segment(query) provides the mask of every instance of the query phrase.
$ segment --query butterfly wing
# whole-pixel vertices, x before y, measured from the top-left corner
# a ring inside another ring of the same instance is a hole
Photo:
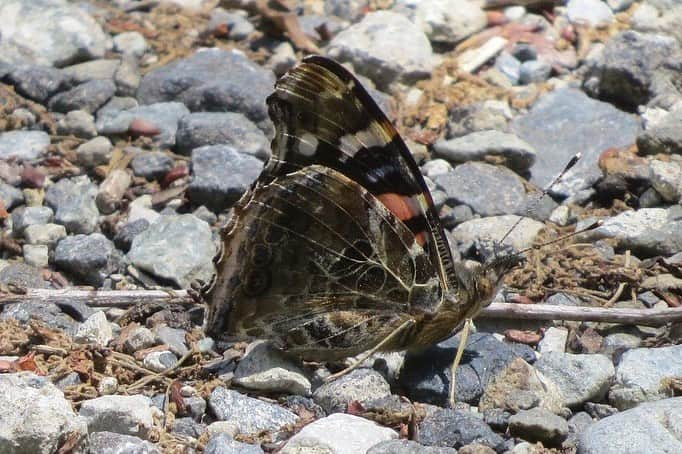
[[[223,253],[218,263],[217,279],[206,297],[209,308],[205,327],[208,335],[265,338],[273,339],[277,345],[306,359],[332,359],[355,355],[378,343],[403,321],[428,312],[440,300],[442,289],[433,265],[412,232],[375,197],[357,183],[328,167],[313,165],[258,186],[239,203],[224,241]]]
[[[416,164],[400,136],[354,76],[333,61],[318,56],[309,57],[278,81],[274,92],[268,99],[269,111],[276,128],[272,157],[253,188],[239,203],[223,240],[223,254],[218,261],[216,278],[205,296],[208,307],[205,330],[212,336],[257,337],[273,339],[279,346],[308,359],[329,359],[351,356],[376,345],[407,319],[418,321],[437,313],[445,292],[452,292],[455,281],[451,255],[428,190]],[[411,333],[396,339],[396,348],[406,347]],[[448,321],[445,332],[452,328]]]
[[[410,229],[431,258],[445,291],[453,291],[456,281],[452,256],[430,194],[417,165],[404,142],[389,120],[354,76],[340,64],[320,56],[310,56],[276,82],[274,93],[268,99],[269,113],[276,127],[276,134],[272,144],[273,156],[263,173],[263,179],[274,178],[313,164],[318,164],[334,169],[359,184],[376,197]]]

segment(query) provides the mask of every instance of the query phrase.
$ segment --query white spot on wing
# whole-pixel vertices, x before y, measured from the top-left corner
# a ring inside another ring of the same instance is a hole
[[[314,156],[316,152],[318,145],[319,141],[313,134],[309,133],[304,133],[299,139],[298,148],[298,152],[302,155],[308,157]]]

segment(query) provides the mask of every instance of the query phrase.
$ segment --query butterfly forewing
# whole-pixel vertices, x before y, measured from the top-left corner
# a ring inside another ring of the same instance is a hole
[[[359,184],[380,200],[410,229],[430,256],[445,289],[453,290],[455,280],[451,254],[427,187],[416,164],[403,140],[378,106],[356,78],[342,66],[332,60],[312,55],[277,81],[274,93],[268,98],[270,114],[276,127],[276,135],[272,145],[273,157],[263,173],[272,178],[312,164],[319,164],[336,170]]]

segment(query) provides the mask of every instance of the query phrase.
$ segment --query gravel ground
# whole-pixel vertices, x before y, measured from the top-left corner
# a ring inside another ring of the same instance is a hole
[[[529,252],[527,261],[508,275],[498,301],[642,309],[677,307],[682,303],[682,93],[680,89],[682,8],[659,1],[578,0],[539,9],[490,0],[486,6],[467,0],[298,0],[277,8],[252,0],[85,0],[0,0],[0,295],[23,293],[26,288],[183,289],[196,279],[210,280],[220,227],[268,159],[273,128],[264,102],[277,78],[309,52],[322,53],[349,65],[405,137],[430,187],[457,259],[469,259],[480,239],[500,239],[520,216],[524,220],[509,238],[518,249],[603,221],[599,227],[577,237]],[[0,304],[0,453],[134,452],[281,453],[682,453],[682,331],[679,324],[656,328],[592,322],[479,320],[458,371],[456,408],[446,408],[450,366],[460,339],[457,335],[424,351],[375,355],[360,368],[329,384],[323,379],[340,364],[300,364],[263,342],[222,345],[202,335],[203,308],[169,305],[135,311],[65,302]],[[540,192],[578,151],[583,157],[543,198]]]

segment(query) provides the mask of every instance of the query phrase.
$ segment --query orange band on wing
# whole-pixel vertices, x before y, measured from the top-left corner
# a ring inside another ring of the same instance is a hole
[[[394,193],[387,193],[376,196],[397,218],[404,222],[416,216],[422,215],[418,202],[410,197],[404,196]],[[422,246],[426,243],[426,236],[424,232],[420,232],[415,235],[415,241]]]

